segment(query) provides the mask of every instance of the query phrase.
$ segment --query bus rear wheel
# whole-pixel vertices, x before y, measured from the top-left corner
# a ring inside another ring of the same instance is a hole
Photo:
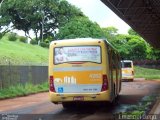
[[[72,106],[74,105],[70,102],[63,102],[62,104],[63,108],[67,108],[66,109],[74,107]]]
[[[115,86],[114,84],[113,94],[114,92],[114,97],[111,103],[113,105],[111,106],[116,106],[118,103],[119,98],[118,100],[119,96],[116,92]]]

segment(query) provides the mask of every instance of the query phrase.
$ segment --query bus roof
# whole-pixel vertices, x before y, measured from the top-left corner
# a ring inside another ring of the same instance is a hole
[[[100,41],[103,41],[104,39],[98,39],[98,38],[75,38],[75,39],[62,39],[62,40],[55,40],[51,42],[52,45],[53,43],[58,43],[63,41],[65,43],[65,42],[81,42],[82,40],[83,42],[93,42],[93,41],[97,41],[100,40]],[[84,40],[84,41],[83,40]],[[87,40],[87,41],[86,40]]]
[[[90,42],[90,43],[97,42],[97,41],[102,41],[109,45],[113,49],[117,52],[117,49],[111,43],[109,43],[107,39],[102,39],[102,38],[75,38],[75,39],[62,39],[62,40],[55,40],[50,43],[51,45],[56,43],[60,43],[61,41],[63,41],[64,44],[66,43],[66,44],[70,44],[70,43],[81,43],[83,41],[84,44]],[[83,40],[84,40],[84,41]]]

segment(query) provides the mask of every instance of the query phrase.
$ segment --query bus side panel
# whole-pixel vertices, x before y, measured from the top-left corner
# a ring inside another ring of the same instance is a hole
[[[50,44],[49,51],[49,59],[48,72],[48,82],[50,82],[49,79],[49,77],[53,75],[53,54],[54,56],[53,49],[53,44]]]
[[[104,68],[103,70],[105,71],[103,71],[105,75],[106,73],[108,80],[108,96],[106,97],[110,98],[107,100],[111,102],[113,98],[113,75],[111,65],[112,67],[112,63],[111,60],[112,62],[111,53],[111,48],[106,42],[105,45],[103,52],[104,53],[103,55],[104,57],[103,58],[104,64],[103,62]]]
[[[108,52],[109,68],[109,74],[107,74],[111,77],[109,77],[110,85],[110,96],[112,102],[119,93],[121,89],[121,69],[120,64],[121,66],[120,61],[119,54],[113,49],[109,46],[108,47]]]

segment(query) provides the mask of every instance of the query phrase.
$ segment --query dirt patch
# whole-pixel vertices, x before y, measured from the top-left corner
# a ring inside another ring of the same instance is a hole
[[[10,99],[0,100],[0,112],[3,111],[14,109],[22,107],[29,106],[35,104],[41,103],[42,102],[49,101],[48,92],[46,93],[40,93],[27,96],[14,98]]]

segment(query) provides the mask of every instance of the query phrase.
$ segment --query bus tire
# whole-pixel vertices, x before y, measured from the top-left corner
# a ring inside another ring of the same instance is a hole
[[[72,108],[72,106],[71,102],[63,102],[62,104],[63,108],[69,109],[67,108]]]
[[[118,103],[118,94],[116,94],[115,84],[114,87],[114,98],[111,103],[113,105],[111,106],[116,106]]]

